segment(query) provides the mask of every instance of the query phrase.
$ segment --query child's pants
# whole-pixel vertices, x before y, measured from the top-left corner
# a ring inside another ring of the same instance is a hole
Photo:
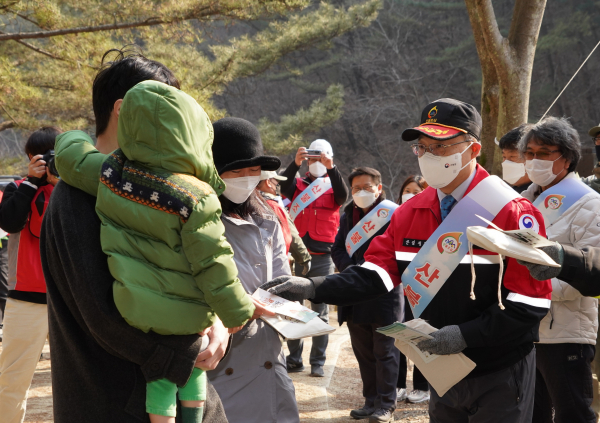
[[[162,379],[147,383],[146,404],[146,413],[174,417],[176,416],[176,412],[177,392],[180,401],[206,401],[206,387],[207,385],[206,372],[195,367],[186,385],[178,388],[175,384],[166,379]]]

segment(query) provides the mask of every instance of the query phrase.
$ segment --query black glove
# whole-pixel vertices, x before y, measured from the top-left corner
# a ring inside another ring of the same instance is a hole
[[[517,260],[518,263],[526,267],[529,271],[532,277],[541,281],[557,277],[560,273],[562,267],[553,267]],[[558,243],[554,243],[554,245],[541,247],[538,248],[544,252],[549,256],[558,264],[562,266],[564,261],[564,248]]]
[[[43,186],[48,184],[47,180],[47,176],[45,173],[42,178],[35,177],[29,176],[27,177],[27,181],[34,185],[36,185],[39,189],[42,185]]]
[[[446,326],[437,331],[430,334],[434,339],[420,341],[416,346],[423,351],[426,351],[432,354],[443,355],[456,354],[465,349],[467,345],[458,326],[454,325]]]
[[[302,301],[305,299],[313,298],[315,294],[315,288],[314,283],[310,279],[292,276],[280,276],[260,286],[259,288],[263,289],[290,301]]]

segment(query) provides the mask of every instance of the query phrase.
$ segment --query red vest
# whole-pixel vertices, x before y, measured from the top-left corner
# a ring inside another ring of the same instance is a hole
[[[19,238],[16,275],[16,284],[15,289],[19,291],[35,292],[46,293],[46,286],[41,264],[39,239],[43,217],[48,205],[52,191],[54,187],[50,184],[39,187],[31,203],[31,208],[29,218],[24,229],[19,234]],[[15,181],[18,186],[23,180]]]
[[[296,218],[294,223],[299,232],[301,238],[308,232],[311,239],[322,242],[333,243],[339,227],[340,217],[339,211],[340,207],[335,201],[334,196],[333,189],[330,189],[323,194],[304,209]],[[296,178],[296,190],[292,199],[292,203],[309,185],[304,179]]]
[[[278,202],[274,200],[268,199],[267,202],[276,214],[280,223],[280,226],[282,230],[283,235],[286,248],[286,254],[289,253],[290,246],[292,241],[291,229],[290,229],[288,220],[287,219],[286,213],[281,207]]]

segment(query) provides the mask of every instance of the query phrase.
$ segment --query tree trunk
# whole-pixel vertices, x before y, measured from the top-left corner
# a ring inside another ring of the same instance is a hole
[[[494,143],[494,137],[499,139],[510,130],[527,122],[532,69],[539,32],[547,0],[516,0],[509,35],[506,39],[500,33],[491,0],[465,0],[482,69],[482,113],[483,125],[482,136],[483,154],[486,169],[497,175],[501,174],[501,153]]]

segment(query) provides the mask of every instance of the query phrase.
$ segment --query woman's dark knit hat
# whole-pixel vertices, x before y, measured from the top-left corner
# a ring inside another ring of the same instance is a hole
[[[250,122],[240,118],[230,117],[226,117],[213,123],[214,133],[214,139],[212,149],[215,165],[219,174],[228,171],[261,165],[261,170],[270,171],[274,171],[280,168],[281,163],[278,157],[270,156],[265,156],[261,138],[258,129]]]

